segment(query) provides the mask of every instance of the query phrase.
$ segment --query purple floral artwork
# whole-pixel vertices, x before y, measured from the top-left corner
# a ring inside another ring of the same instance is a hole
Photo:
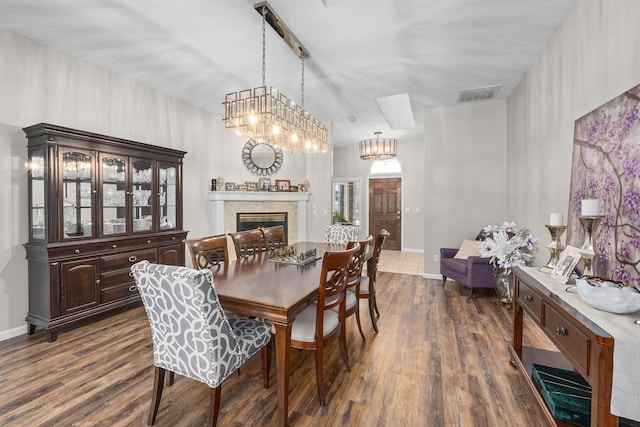
[[[575,124],[568,222],[567,245],[581,247],[584,241],[584,232],[580,223],[581,203],[582,199],[600,199],[600,215],[604,216],[593,237],[595,251],[597,255],[593,265],[594,274],[633,285],[640,284],[640,124],[639,119],[640,97],[640,84],[577,120]]]

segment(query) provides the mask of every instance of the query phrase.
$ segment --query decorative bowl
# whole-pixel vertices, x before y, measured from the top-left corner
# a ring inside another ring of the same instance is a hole
[[[621,314],[626,314],[633,313],[640,310],[640,293],[637,289],[625,285],[621,283],[605,280],[591,280],[587,277],[580,277],[576,282],[578,293],[582,299],[594,308],[612,313]]]

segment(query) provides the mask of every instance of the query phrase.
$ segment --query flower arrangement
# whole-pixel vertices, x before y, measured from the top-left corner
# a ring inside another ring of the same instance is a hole
[[[480,256],[486,258],[490,258],[490,262],[496,267],[506,270],[516,266],[523,266],[533,259],[533,253],[537,248],[537,239],[525,229],[518,230],[515,223],[510,223],[505,221],[500,227],[490,225],[484,228],[481,234],[485,238],[480,243]]]

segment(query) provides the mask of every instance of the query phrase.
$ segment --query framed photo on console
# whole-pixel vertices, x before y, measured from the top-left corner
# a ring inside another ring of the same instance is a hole
[[[276,180],[275,183],[276,183],[277,191],[284,192],[289,192],[290,190],[290,180]]]
[[[575,268],[580,260],[581,256],[577,251],[573,250],[566,250],[561,254],[557,265],[551,273],[551,277],[552,277],[564,284],[568,281]]]

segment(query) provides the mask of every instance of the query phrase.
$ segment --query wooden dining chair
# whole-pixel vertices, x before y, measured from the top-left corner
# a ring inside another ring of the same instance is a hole
[[[279,249],[287,246],[287,239],[285,233],[284,226],[280,225],[268,227],[261,228],[265,242],[267,250]]]
[[[131,271],[139,291],[150,323],[155,367],[153,393],[147,424],[152,425],[155,421],[161,401],[166,370],[204,383],[211,388],[209,426],[216,426],[219,412],[222,382],[260,351],[262,355],[263,381],[265,389],[269,387],[269,371],[271,355],[271,324],[257,320],[227,316],[220,303],[212,279],[212,272],[208,269],[196,270],[184,267],[163,265],[143,261],[132,265]]]
[[[368,236],[365,240],[358,242],[352,241],[348,243],[346,249],[350,249],[360,243],[360,248],[353,256],[348,268],[348,275],[345,298],[345,317],[341,321],[342,325],[342,334],[341,339],[345,340],[344,344],[346,349],[346,318],[355,314],[358,328],[363,340],[366,340],[361,324],[359,305],[359,299],[357,296],[360,292],[362,273],[366,254],[369,246],[373,241],[373,236]]]
[[[291,346],[296,349],[315,350],[317,388],[319,400],[322,406],[326,406],[323,369],[324,347],[332,341],[339,337],[342,331],[340,319],[344,318],[346,285],[348,274],[348,267],[352,257],[360,248],[359,243],[349,250],[324,253],[320,278],[317,304],[312,304],[296,317],[291,330]],[[350,367],[343,340],[339,340],[342,358],[346,368],[350,371]]]
[[[228,264],[229,260],[228,245],[226,233],[221,235],[210,236],[197,239],[188,239],[186,242],[191,254],[192,264],[194,269],[201,269]]]
[[[263,233],[260,229],[253,229],[234,233],[230,233],[234,246],[236,252],[236,256],[240,259],[250,256],[256,255],[266,250],[266,244]]]
[[[367,299],[368,303],[371,320],[374,330],[377,334],[378,330],[376,319],[380,316],[376,299],[376,282],[377,272],[381,250],[385,241],[391,234],[383,228],[374,239],[374,246],[372,256],[367,263],[367,276],[361,276],[360,289],[356,295],[359,299]]]

